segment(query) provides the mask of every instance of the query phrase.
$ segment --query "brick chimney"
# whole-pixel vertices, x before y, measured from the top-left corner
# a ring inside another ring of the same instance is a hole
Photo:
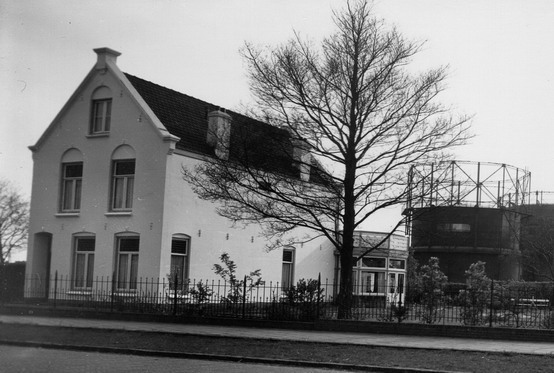
[[[232,117],[224,111],[224,108],[210,112],[208,115],[208,122],[207,143],[214,148],[216,156],[221,159],[228,159],[230,142],[231,125]]]
[[[102,70],[107,68],[106,63],[109,62],[116,63],[117,57],[121,55],[121,53],[116,51],[109,48],[103,47],[105,48],[97,48],[92,50],[97,54],[97,62],[95,68],[98,70]]]

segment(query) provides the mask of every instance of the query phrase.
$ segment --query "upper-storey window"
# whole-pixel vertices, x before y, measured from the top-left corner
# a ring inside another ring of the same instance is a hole
[[[132,210],[135,169],[135,159],[130,160],[117,160],[113,162],[112,191],[112,202],[111,204],[112,210]]]
[[[111,90],[107,87],[103,86],[95,90],[92,96],[91,114],[90,123],[90,134],[104,134],[109,133],[111,125],[112,97]]]
[[[83,157],[81,152],[77,148],[72,148],[63,153],[61,160],[61,166],[60,197],[59,211],[63,213],[71,213],[78,212],[81,207],[82,181],[83,181]]]
[[[82,183],[83,165],[82,161],[77,163],[63,163],[63,170],[62,192],[61,211],[64,212],[70,212],[79,211],[81,206],[81,197]]]
[[[116,212],[130,212],[133,206],[133,193],[135,181],[135,173],[136,157],[134,149],[127,144],[119,146],[115,149],[112,156],[111,179],[109,209]]]
[[[91,134],[106,133],[110,131],[111,111],[111,99],[105,99],[101,100],[93,100],[93,106],[92,119]]]

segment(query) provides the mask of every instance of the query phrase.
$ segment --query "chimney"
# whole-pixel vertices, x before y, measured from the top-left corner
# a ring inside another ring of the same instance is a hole
[[[105,48],[97,48],[92,50],[97,54],[97,62],[95,68],[98,70],[103,70],[107,68],[107,62],[116,63],[117,57],[122,54],[118,52],[109,48],[103,47]]]
[[[214,148],[217,157],[224,160],[228,159],[230,142],[231,124],[232,117],[224,111],[224,108],[210,112],[208,115],[208,124],[207,143]]]

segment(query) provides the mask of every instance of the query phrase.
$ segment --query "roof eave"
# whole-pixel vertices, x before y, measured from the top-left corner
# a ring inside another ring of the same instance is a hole
[[[121,81],[130,94],[135,103],[141,107],[145,115],[153,125],[155,130],[163,141],[177,142],[181,139],[170,133],[161,121],[131,83],[120,69],[111,61],[107,61],[106,64],[111,72]]]

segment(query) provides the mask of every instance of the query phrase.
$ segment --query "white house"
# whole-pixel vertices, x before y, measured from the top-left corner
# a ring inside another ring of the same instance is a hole
[[[97,62],[35,145],[31,146],[34,164],[26,274],[28,288],[33,288],[32,296],[48,296],[54,274],[67,279],[71,291],[84,292],[93,287],[97,280],[110,281],[122,292],[134,291],[139,283],[167,281],[167,275],[177,276],[181,284],[186,280],[218,280],[212,268],[224,251],[237,263],[239,276],[260,268],[264,282],[287,286],[302,278],[320,278],[331,283],[338,278],[337,254],[325,238],[314,239],[296,247],[291,246],[269,252],[259,227],[236,228],[226,219],[217,214],[213,203],[199,199],[182,177],[182,167],[191,168],[208,157],[227,157],[226,151],[233,146],[232,139],[238,129],[273,137],[281,135],[282,130],[139,78],[121,71],[115,62],[120,53],[108,48],[95,49]],[[395,235],[383,246],[359,262],[354,269],[355,282],[365,287],[357,291],[359,295],[383,294],[403,283],[407,245],[405,240],[394,246]],[[284,164],[277,157],[268,159],[277,169],[294,168],[298,178],[309,182],[310,174],[304,165]],[[356,255],[360,255],[369,235],[362,233]],[[220,147],[220,142],[227,142],[230,146]],[[307,232],[297,231],[300,237]]]
[[[217,279],[212,269],[222,252],[227,252],[237,265],[239,276],[259,268],[265,282],[289,284],[301,278],[333,279],[336,269],[335,253],[326,240],[318,239],[297,247],[288,247],[280,251],[267,251],[259,227],[233,228],[230,222],[216,214],[214,205],[197,197],[182,177],[182,167],[192,167],[207,156],[223,156],[211,134],[219,133],[224,142],[236,126],[251,126],[259,131],[271,131],[275,128],[236,113],[222,111],[216,106],[122,72],[115,62],[120,53],[108,48],[95,49],[98,61],[34,146],[29,147],[33,153],[34,166],[26,275],[34,284],[42,284],[44,295],[48,295],[47,279],[55,274],[70,278],[72,288],[84,290],[91,287],[94,279],[114,278],[120,291],[133,290],[140,279],[163,280],[171,273],[180,275],[181,279]]]

